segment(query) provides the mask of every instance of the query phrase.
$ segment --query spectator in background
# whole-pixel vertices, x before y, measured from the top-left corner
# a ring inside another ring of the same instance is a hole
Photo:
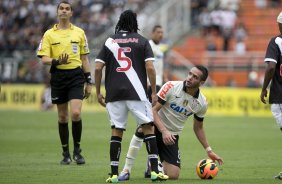
[[[247,37],[247,31],[243,22],[241,21],[235,26],[234,35],[235,39],[238,40],[245,40]]]
[[[260,87],[259,84],[258,80],[258,76],[257,72],[253,71],[251,71],[248,76],[248,80],[247,87],[250,88],[256,88]]]
[[[206,8],[203,8],[203,9],[199,16],[199,21],[202,31],[202,35],[205,36],[209,34],[211,30],[211,20],[210,13],[208,9],[209,8],[204,7]]]
[[[239,21],[239,22],[235,27],[234,33],[234,37],[236,42],[235,47],[235,52],[240,55],[245,54],[246,50],[247,50],[245,40],[246,42],[247,35],[247,31],[245,27],[245,26],[242,21]]]
[[[202,10],[204,8],[208,6],[208,0],[191,0],[191,22],[192,26],[197,27],[199,24],[199,17],[200,13]]]
[[[246,50],[246,45],[243,39],[236,39],[235,49],[235,53],[239,54],[237,55],[241,55],[245,54],[247,49]]]
[[[261,8],[262,9],[267,7],[267,0],[255,0],[255,5],[257,8]]]
[[[210,34],[206,36],[206,42],[207,46],[206,44],[206,50],[209,51],[216,51],[217,49],[217,47],[215,41],[215,36],[211,34]]]
[[[276,8],[277,7],[281,6],[281,0],[270,0],[270,7]]]
[[[236,13],[228,8],[226,8],[222,10],[221,15],[221,21],[222,19],[221,26],[221,33],[223,37],[224,42],[223,46],[223,50],[226,51],[230,50],[230,40],[233,34],[234,29],[237,17]]]

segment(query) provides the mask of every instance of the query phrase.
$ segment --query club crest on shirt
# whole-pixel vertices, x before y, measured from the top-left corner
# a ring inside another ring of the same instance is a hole
[[[78,50],[78,45],[76,44],[72,44],[72,50],[74,54],[77,54]]]
[[[183,106],[186,107],[188,104],[188,100],[184,100],[183,102]]]

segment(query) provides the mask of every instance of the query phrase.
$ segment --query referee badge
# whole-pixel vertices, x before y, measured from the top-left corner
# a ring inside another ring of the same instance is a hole
[[[77,54],[78,52],[78,45],[74,43],[72,43],[72,50],[74,54]]]

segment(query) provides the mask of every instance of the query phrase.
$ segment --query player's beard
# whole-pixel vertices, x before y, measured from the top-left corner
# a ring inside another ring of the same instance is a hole
[[[184,84],[186,89],[192,89],[197,88],[200,86],[198,84],[189,82],[186,80],[185,80]]]

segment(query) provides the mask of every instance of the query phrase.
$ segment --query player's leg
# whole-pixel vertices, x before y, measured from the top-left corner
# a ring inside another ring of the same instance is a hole
[[[109,114],[112,131],[110,143],[110,158],[111,172],[111,176],[105,181],[108,183],[113,183],[118,182],[118,173],[119,161],[121,150],[121,145],[123,133],[124,129],[125,130],[127,123],[128,110],[125,104],[125,101],[117,101],[115,102],[108,102],[106,106],[108,114]]]
[[[118,178],[120,182],[121,181],[129,180],[132,167],[133,167],[134,163],[135,160],[141,147],[142,147],[144,135],[141,127],[137,127],[135,134],[132,137],[128,150],[126,158],[124,167]]]
[[[169,178],[165,175],[164,175],[158,171],[158,152],[156,140],[156,137],[154,133],[152,109],[151,105],[149,101],[145,102],[139,101],[127,101],[128,108],[136,119],[138,124],[142,126],[142,128],[144,135],[144,140],[148,154],[149,161],[150,161],[152,173],[151,171],[151,177],[152,181],[162,180],[166,180]]]
[[[80,144],[82,135],[82,121],[81,116],[82,102],[84,94],[84,81],[85,83],[84,75],[81,69],[77,68],[72,71],[73,72],[68,72],[66,73],[67,79],[71,79],[68,84],[67,82],[68,88],[68,99],[70,102],[70,109],[72,124],[72,133],[74,149],[73,150],[73,158],[77,164],[85,164],[85,160],[83,156],[81,154],[81,148]]]
[[[73,99],[71,100],[70,101],[70,109],[72,124],[72,132],[74,148],[73,153],[73,157],[74,161],[78,164],[85,164],[85,160],[81,153],[80,145],[82,134],[82,125],[81,114],[82,100],[78,99]]]
[[[61,104],[57,104],[58,118],[58,126],[59,134],[63,151],[62,156],[63,154],[63,159],[60,163],[63,165],[67,165],[70,164],[71,160],[69,150],[69,137],[68,120],[68,103],[65,103]]]
[[[178,144],[179,138],[179,136],[174,136],[176,137],[175,144],[171,145],[165,145],[163,141],[161,132],[155,127],[155,131],[157,142],[159,152],[159,156],[162,163],[164,173],[169,176],[169,179],[178,179],[180,172],[180,153]]]
[[[164,169],[164,173],[169,176],[169,179],[175,180],[179,178],[180,170],[181,169],[177,166],[169,163],[165,161],[163,161],[162,164]]]
[[[271,109],[274,119],[275,117],[276,122],[282,132],[282,104],[271,104]]]
[[[53,104],[57,104],[58,120],[58,128],[61,142],[63,150],[63,159],[60,163],[65,165],[70,164],[71,161],[69,151],[69,137],[68,120],[69,116],[68,115],[68,95],[67,93],[68,91],[66,87],[67,86],[67,82],[61,78],[65,77],[61,70],[52,70],[50,82],[51,88],[51,96],[52,102]]]
[[[276,122],[282,132],[282,104],[271,104],[271,109],[274,119],[275,117]],[[282,172],[279,173],[279,174],[274,177],[277,179],[278,179],[282,180]]]

